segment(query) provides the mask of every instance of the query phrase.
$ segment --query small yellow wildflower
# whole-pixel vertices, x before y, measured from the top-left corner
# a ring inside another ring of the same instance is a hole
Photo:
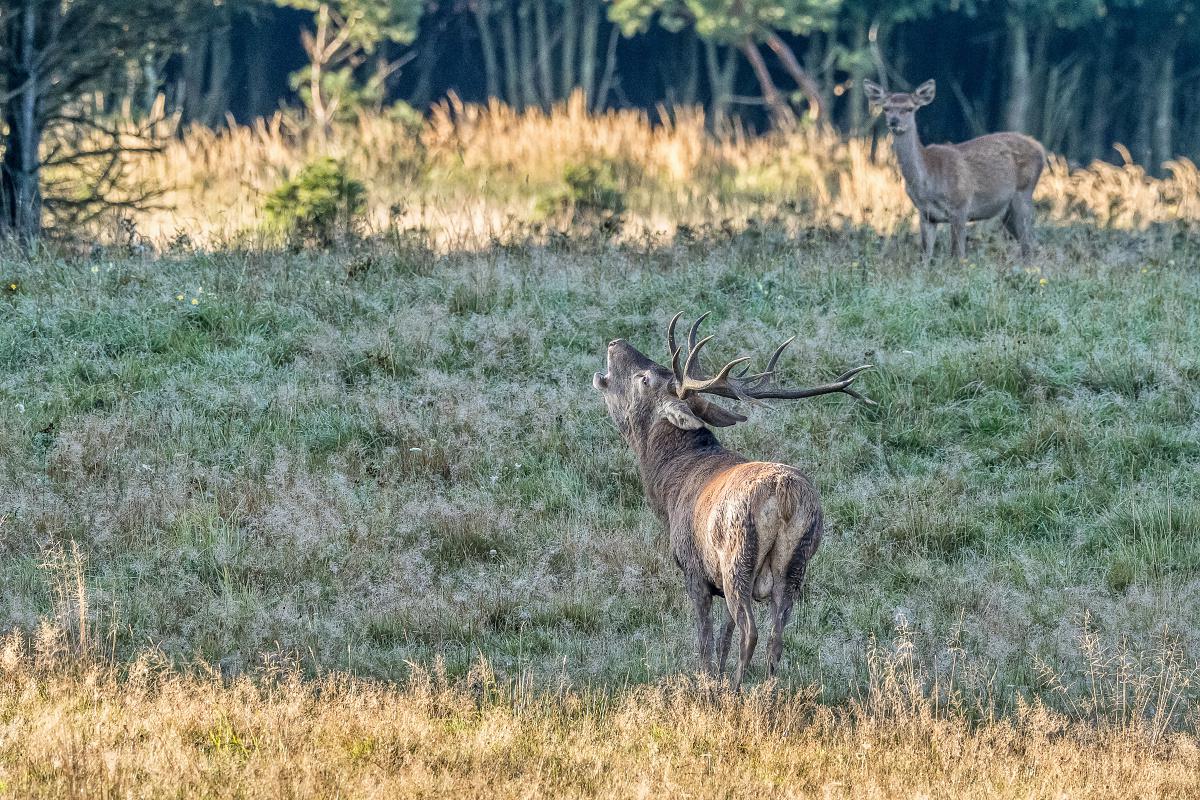
[[[91,267],[91,271],[94,275],[95,274],[99,272],[99,268],[96,264]]]
[[[1044,277],[1039,279],[1039,285],[1043,286],[1047,285],[1049,281],[1048,280],[1048,279]]]
[[[194,305],[192,306],[198,305],[199,301],[198,298],[193,297],[191,300],[191,305]]]
[[[13,291],[14,291],[18,288],[18,284],[14,282],[10,283],[8,288]]]
[[[179,301],[183,301],[185,296],[181,293],[176,295],[176,300]]]

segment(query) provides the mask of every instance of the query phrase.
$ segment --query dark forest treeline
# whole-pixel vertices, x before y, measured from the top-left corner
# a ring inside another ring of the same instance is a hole
[[[1128,157],[1156,172],[1169,157],[1200,155],[1200,0],[436,0],[0,0],[0,232],[35,228],[47,195],[63,199],[59,209],[90,209],[113,181],[114,146],[96,145],[97,137],[120,138],[99,119],[144,118],[154,109],[177,115],[185,122],[216,126],[271,114],[282,105],[301,105],[321,127],[365,108],[424,108],[450,93],[480,103],[492,96],[518,108],[547,107],[582,89],[591,108],[704,106],[713,125],[734,118],[755,129],[798,121],[832,126],[848,135],[869,132],[875,123],[860,86],[864,76],[903,90],[931,77],[939,81],[938,101],[920,116],[925,141],[957,140],[1000,128],[1026,131],[1075,162]],[[51,192],[44,187],[51,171],[36,156],[48,138],[61,153],[82,148],[101,163],[83,184]]]
[[[996,129],[1024,130],[1075,161],[1121,158],[1111,145],[1125,143],[1134,160],[1153,167],[1176,155],[1200,155],[1200,15],[1188,2],[1089,3],[1085,2],[847,2],[830,5],[828,16],[799,35],[782,26],[778,36],[791,52],[778,55],[766,46],[756,48],[774,88],[801,112],[818,103],[828,121],[847,134],[865,132],[872,119],[856,79],[870,77],[906,89],[931,76],[939,81],[941,100],[921,114],[926,140],[954,140]],[[662,26],[663,3],[653,4],[660,13],[633,31],[622,16],[628,4],[583,0],[478,0],[426,5],[411,44],[383,44],[384,57],[406,61],[388,80],[386,97],[423,107],[452,91],[470,102],[496,97],[516,107],[547,107],[582,86],[594,108],[703,104],[715,119],[735,114],[761,130],[770,122],[763,83],[739,43],[699,35],[692,19]],[[169,99],[194,121],[220,125],[228,111],[241,122],[273,111],[279,103],[295,102],[286,75],[305,66],[300,30],[311,25],[312,14],[291,9],[225,6],[218,23],[198,33],[170,67]],[[811,85],[801,85],[787,68],[792,53]],[[799,100],[806,88],[817,97]]]

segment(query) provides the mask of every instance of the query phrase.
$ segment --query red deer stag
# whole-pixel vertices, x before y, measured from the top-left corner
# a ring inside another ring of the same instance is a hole
[[[696,341],[703,315],[691,326],[686,354],[675,342],[676,314],[666,331],[671,368],[657,364],[621,338],[608,343],[606,372],[594,374],[593,385],[601,393],[611,419],[635,452],[647,501],[669,530],[672,553],[682,572],[696,612],[701,669],[713,671],[713,633],[710,611],[714,594],[724,597],[728,613],[717,656],[716,671],[723,672],[735,626],[741,632],[740,657],[731,685],[738,689],[758,641],[752,601],[770,599],[773,628],[767,654],[767,674],[774,675],[783,650],[783,633],[810,560],[822,537],[822,515],[818,493],[811,480],[800,470],[783,464],[751,461],[721,446],[709,426],[728,427],[747,418],[707,400],[704,394],[736,400],[801,399],[840,391],[872,404],[850,387],[856,376],[871,365],[858,366],[827,385],[797,389],[781,388],[775,381],[777,361],[791,339],[778,346],[761,374],[733,373],[748,357],[732,360],[711,377],[704,376],[699,356],[711,336]]]
[[[919,212],[921,241],[926,262],[933,256],[937,223],[950,223],[952,233],[952,254],[959,258],[965,258],[967,222],[990,219],[1003,214],[1004,227],[1020,244],[1022,257],[1028,258],[1034,245],[1032,196],[1046,163],[1045,149],[1035,140],[1017,132],[1003,132],[981,136],[962,143],[922,146],[915,126],[915,111],[933,101],[936,88],[934,80],[928,80],[911,93],[889,93],[876,83],[865,79],[864,90],[870,102],[883,110],[903,177],[906,191]]]

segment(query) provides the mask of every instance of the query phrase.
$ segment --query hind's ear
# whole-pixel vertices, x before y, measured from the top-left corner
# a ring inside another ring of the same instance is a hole
[[[711,402],[697,395],[691,395],[686,401],[692,412],[706,423],[714,427],[728,427],[740,422],[746,421],[747,417]]]
[[[878,84],[868,79],[863,79],[863,86],[864,92],[870,103],[877,106],[882,105],[887,95],[886,90]]]
[[[703,427],[704,421],[695,414],[687,402],[673,398],[662,400],[659,406],[659,414],[672,425],[683,430],[694,430]]]
[[[931,78],[919,86],[911,95],[916,102],[918,106],[924,106],[929,104],[934,100],[936,92],[936,82]]]

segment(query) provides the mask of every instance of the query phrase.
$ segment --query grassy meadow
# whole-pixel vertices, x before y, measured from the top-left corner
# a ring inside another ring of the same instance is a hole
[[[0,796],[670,796],[1193,797],[1200,792],[1200,352],[1200,172],[1184,161],[1159,181],[1132,167],[1053,165],[1039,197],[1040,253],[1024,265],[993,222],[972,228],[969,260],[921,263],[900,181],[885,149],[804,132],[768,139],[707,135],[696,118],[653,128],[636,115],[526,114],[446,106],[421,131],[370,118],[322,143],[284,128],[191,133],[137,172],[168,187],[169,208],[132,219],[94,247],[53,246],[0,256],[0,785]],[[815,383],[870,360],[860,388],[880,405],[868,408],[839,396],[753,407],[721,440],[751,456],[804,467],[822,491],[828,528],[788,634],[781,677],[762,684],[762,647],[741,698],[697,677],[689,605],[659,526],[645,506],[633,461],[589,384],[609,339],[620,336],[665,359],[665,324],[675,311],[708,312],[719,354],[766,356],[781,339],[798,336],[782,363],[788,383]],[[282,240],[263,227],[254,199],[322,148],[341,158],[370,194],[362,229],[325,251]],[[562,193],[565,168],[601,162],[601,182],[623,196],[624,212],[581,213],[581,197]]]

